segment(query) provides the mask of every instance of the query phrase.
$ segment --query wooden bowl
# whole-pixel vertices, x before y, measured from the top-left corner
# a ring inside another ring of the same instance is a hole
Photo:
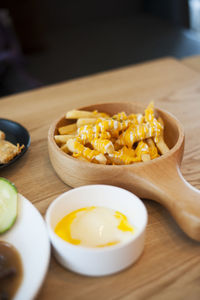
[[[57,146],[54,139],[54,135],[58,133],[58,127],[71,123],[63,116],[53,123],[49,129],[48,140],[49,156],[53,167],[60,178],[68,185],[74,187],[91,184],[107,184],[122,187],[134,193],[141,198],[145,198],[154,200],[165,206],[185,233],[193,239],[200,241],[200,192],[185,181],[180,171],[180,165],[182,160],[184,148],[184,134],[183,127],[177,119],[169,113],[160,109],[155,109],[155,114],[163,118],[165,126],[164,138],[171,151],[153,160],[129,165],[102,165],[81,161],[66,154]],[[93,111],[96,110],[108,113],[112,115],[125,110],[126,114],[135,113],[143,113],[145,108],[137,103],[104,103],[78,109]]]

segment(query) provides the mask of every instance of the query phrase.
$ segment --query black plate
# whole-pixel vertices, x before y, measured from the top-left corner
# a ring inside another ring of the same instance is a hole
[[[7,140],[16,145],[17,145],[18,142],[20,145],[20,147],[23,143],[24,147],[21,152],[10,161],[8,163],[4,164],[0,164],[0,168],[3,168],[9,166],[22,156],[24,155],[30,145],[30,136],[28,131],[20,124],[16,122],[6,119],[1,119],[0,117],[0,130],[2,130],[6,135],[6,140]]]

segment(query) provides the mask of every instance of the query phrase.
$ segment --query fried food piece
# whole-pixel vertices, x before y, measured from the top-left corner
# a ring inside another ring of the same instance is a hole
[[[164,123],[163,122],[159,122],[159,119],[157,120],[154,115],[154,103],[155,102],[151,101],[148,106],[145,110],[145,119],[146,123],[149,123],[151,127],[153,127],[157,129],[156,132],[156,136],[155,134],[154,139],[155,143],[158,142],[159,139],[162,131],[163,131],[164,127]]]
[[[163,137],[161,135],[158,140],[157,142],[156,140],[156,145],[159,150],[161,154],[164,154],[168,152],[169,150],[169,149],[165,142],[164,141]]]
[[[128,117],[125,112],[121,112],[119,113],[118,113],[112,116],[112,119],[119,121],[123,121],[128,119]]]
[[[54,137],[57,144],[57,145],[61,146],[65,144],[68,140],[75,137],[76,136],[71,134],[69,135],[55,135]]]
[[[69,152],[68,146],[67,145],[67,141],[66,143],[62,145],[60,149],[64,152],[68,154]]]
[[[79,142],[78,138],[74,139],[69,139],[67,142],[67,146],[70,152],[72,152],[74,157],[82,157],[86,159],[91,162],[103,164],[106,164],[107,161],[104,155],[98,151],[96,150],[91,150],[90,148],[86,147]]]
[[[4,140],[5,138],[5,133],[4,132],[0,130],[0,140]]]
[[[89,142],[90,143],[93,139],[97,138],[106,139],[110,139],[111,136],[109,132],[105,131],[106,132],[102,132],[100,126],[98,124],[93,126],[91,124],[89,125],[85,125],[79,128],[78,128],[77,132],[79,137],[82,141],[85,144]]]
[[[71,133],[77,130],[77,125],[75,124],[68,124],[70,125],[63,126],[59,128],[58,129],[60,135],[73,134]]]
[[[19,144],[16,146],[8,141],[4,140],[0,140],[0,163],[3,164],[7,163],[11,160],[17,155],[21,152],[21,149],[25,146],[19,146]]]
[[[112,118],[113,119],[121,122],[129,120],[134,126],[134,124],[137,125],[142,124],[144,122],[144,118],[145,118],[141,113],[135,114],[126,115],[126,113],[124,112],[120,112],[120,113],[113,115]]]
[[[158,129],[155,127],[154,127],[147,123],[140,125],[133,126],[135,127],[130,127],[120,135],[116,142],[117,143],[120,145],[125,145],[131,148],[135,142],[138,142],[147,138],[156,136]]]
[[[140,141],[137,146],[135,150],[135,152],[138,158],[142,161],[147,161],[151,160],[150,154],[149,152],[149,148],[147,144],[145,142],[141,141]]]
[[[112,142],[110,140],[106,139],[94,139],[91,141],[91,145],[95,148],[94,149],[104,154],[108,153],[109,154],[113,153],[114,151],[114,146]]]
[[[95,118],[80,118],[76,121],[78,122],[76,123],[78,128],[84,126],[84,125],[95,124],[97,119]]]
[[[155,140],[156,145],[161,154],[164,154],[168,152],[169,150],[169,149],[164,140],[164,139],[163,135],[164,123],[161,117],[159,117],[158,120],[159,123],[162,124],[163,128],[161,131],[160,136],[156,139],[158,140]]]
[[[66,119],[73,119],[74,123],[58,128],[58,133],[55,137],[55,140],[58,146],[66,153],[78,159],[103,164],[129,164],[148,161],[156,158],[170,150],[165,143],[163,136],[164,125],[163,120],[159,117],[157,117],[154,111],[154,103],[152,100],[145,110],[144,114],[140,113],[133,113],[128,115],[123,111],[111,116],[105,113],[96,111],[92,111],[72,110],[66,113]]]
[[[105,117],[109,117],[109,115],[105,113],[100,113],[96,111],[91,112],[89,111],[75,110],[71,110],[66,113],[66,119],[71,119],[88,118],[94,118]]]
[[[119,131],[124,130],[126,130],[129,126],[131,122],[130,120],[126,120],[121,122],[116,120],[110,119],[99,119],[98,118],[97,123],[100,127],[102,132],[107,132],[105,131],[113,132],[117,133],[117,138],[118,136]]]
[[[125,146],[119,150],[114,152],[115,153],[109,154],[108,153],[109,160],[111,163],[117,165],[130,164],[141,161],[136,155],[135,151],[132,149],[128,148]]]
[[[146,142],[149,147],[149,152],[151,159],[156,159],[154,158],[161,156],[158,154],[158,150],[152,138],[148,138],[146,141]]]

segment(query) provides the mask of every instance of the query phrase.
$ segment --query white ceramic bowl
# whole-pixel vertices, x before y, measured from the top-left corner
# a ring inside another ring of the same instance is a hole
[[[93,276],[98,276],[107,275],[118,272],[126,268],[135,262],[141,254],[144,248],[145,231],[147,223],[147,212],[145,206],[139,198],[126,190],[117,187],[106,185],[89,185],[73,189],[64,193],[54,200],[49,207],[46,214],[46,220],[48,231],[53,248],[55,256],[59,263],[65,267],[73,271],[84,275]],[[89,248],[81,246],[76,246],[65,241],[55,234],[54,230],[58,222],[66,215],[73,211],[88,206],[99,206],[111,208],[124,214],[135,228],[135,232],[132,238],[126,242],[111,246],[100,248]]]

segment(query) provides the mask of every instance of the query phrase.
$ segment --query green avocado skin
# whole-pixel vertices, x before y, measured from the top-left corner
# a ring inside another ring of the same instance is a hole
[[[15,192],[14,193],[18,194],[18,192],[16,186],[9,180],[5,178],[1,177],[0,178],[0,189],[3,188],[5,188],[9,190],[11,189]],[[6,226],[2,226],[0,229],[0,235],[4,233],[10,229],[14,224],[17,218],[17,204],[16,207],[16,212],[15,210],[14,214],[9,221],[8,225]]]

